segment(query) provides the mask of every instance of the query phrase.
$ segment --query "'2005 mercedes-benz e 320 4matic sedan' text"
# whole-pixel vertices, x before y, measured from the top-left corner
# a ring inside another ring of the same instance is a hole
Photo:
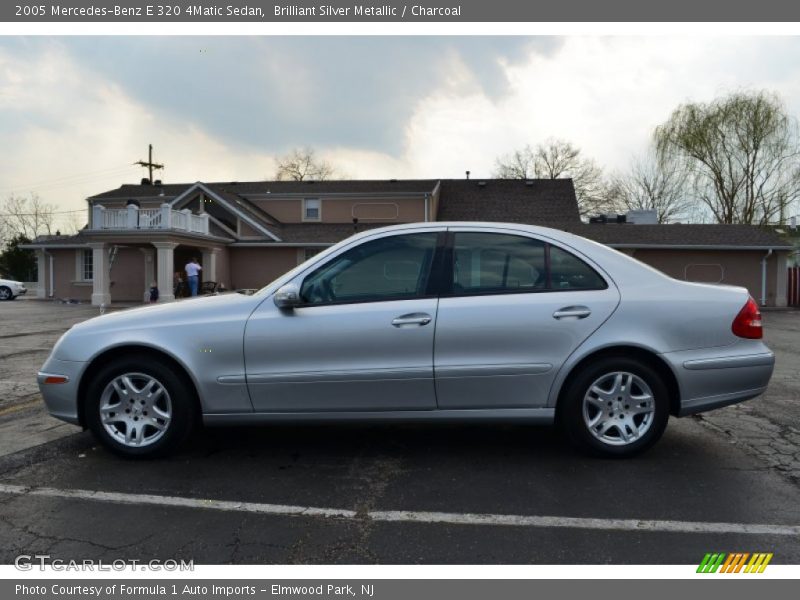
[[[128,456],[153,456],[175,448],[199,420],[215,425],[317,420],[452,420],[558,422],[572,441],[593,453],[622,456],[640,452],[660,439],[670,415],[682,416],[746,400],[764,392],[772,373],[775,357],[763,343],[760,310],[744,288],[679,282],[605,246],[557,230],[521,225],[481,223],[430,223],[395,226],[359,233],[310,259],[252,296],[229,294],[102,315],[73,327],[58,342],[37,377],[46,403],[53,416],[88,428],[110,449]]]

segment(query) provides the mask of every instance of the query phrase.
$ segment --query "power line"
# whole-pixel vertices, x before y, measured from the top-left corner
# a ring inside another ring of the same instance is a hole
[[[118,173],[132,171],[133,165],[124,165],[100,170],[74,174],[55,178],[42,180],[33,183],[18,185],[2,189],[2,192],[18,190],[25,188],[37,188],[46,186],[57,185],[68,180],[92,178],[99,177],[114,176]]]
[[[86,213],[86,209],[75,209],[77,210],[63,211],[53,211],[55,212],[44,211],[37,213],[0,213],[0,217],[24,217],[45,216],[66,214],[79,213]]]

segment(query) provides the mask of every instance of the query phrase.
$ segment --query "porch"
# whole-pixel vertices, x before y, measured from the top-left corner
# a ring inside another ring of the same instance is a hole
[[[159,290],[159,302],[174,301],[175,274],[180,271],[185,282],[184,265],[193,257],[197,257],[202,267],[201,281],[223,282],[228,272],[226,247],[199,240],[179,240],[162,235],[160,240],[150,241],[129,237],[116,236],[107,240],[99,240],[95,237],[86,243],[67,249],[37,249],[38,277],[36,295],[41,298],[53,297],[90,300],[92,305],[109,307],[114,302],[148,302],[151,284],[155,282]]]
[[[92,217],[88,229],[92,231],[105,231],[172,230],[209,235],[209,218],[207,213],[193,214],[190,209],[174,210],[170,204],[164,202],[159,208],[143,208],[131,203],[126,208],[118,209],[112,209],[96,204],[92,207]]]

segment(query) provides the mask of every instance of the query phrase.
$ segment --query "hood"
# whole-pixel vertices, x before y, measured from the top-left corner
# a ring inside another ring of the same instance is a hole
[[[115,312],[91,318],[72,327],[71,331],[83,333],[127,329],[151,328],[164,324],[195,323],[202,324],[203,320],[221,311],[240,311],[246,317],[264,299],[235,293],[216,296],[206,296],[186,299],[175,302],[153,304]]]

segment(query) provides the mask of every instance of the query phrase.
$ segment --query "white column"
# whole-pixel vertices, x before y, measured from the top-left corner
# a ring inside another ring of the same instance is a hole
[[[172,229],[172,211],[170,203],[162,203],[160,207],[161,213],[161,229]]]
[[[175,301],[173,286],[174,264],[174,249],[179,244],[172,242],[151,242],[157,251],[157,280],[159,291],[159,302]]]
[[[104,206],[95,204],[92,211],[92,218],[91,229],[98,230],[104,228],[104,214],[106,210]]]
[[[220,252],[220,248],[205,248],[202,252],[202,265],[203,269],[202,273],[203,277],[203,281],[212,281],[217,282],[216,265],[217,267],[217,256]]]
[[[108,306],[111,302],[108,252],[105,243],[90,243],[89,246],[93,251],[93,292],[91,298],[92,305],[97,306],[104,305]]]
[[[129,204],[127,207],[127,221],[126,225],[127,229],[138,229],[138,214],[139,210],[137,206],[133,204]]]
[[[149,290],[151,285],[155,280],[154,250],[151,248],[139,248],[143,254],[144,262],[144,286],[143,299],[145,303],[149,301],[150,294]]]
[[[37,264],[37,298],[46,298],[47,291],[46,286],[46,265],[45,250],[36,250]]]

